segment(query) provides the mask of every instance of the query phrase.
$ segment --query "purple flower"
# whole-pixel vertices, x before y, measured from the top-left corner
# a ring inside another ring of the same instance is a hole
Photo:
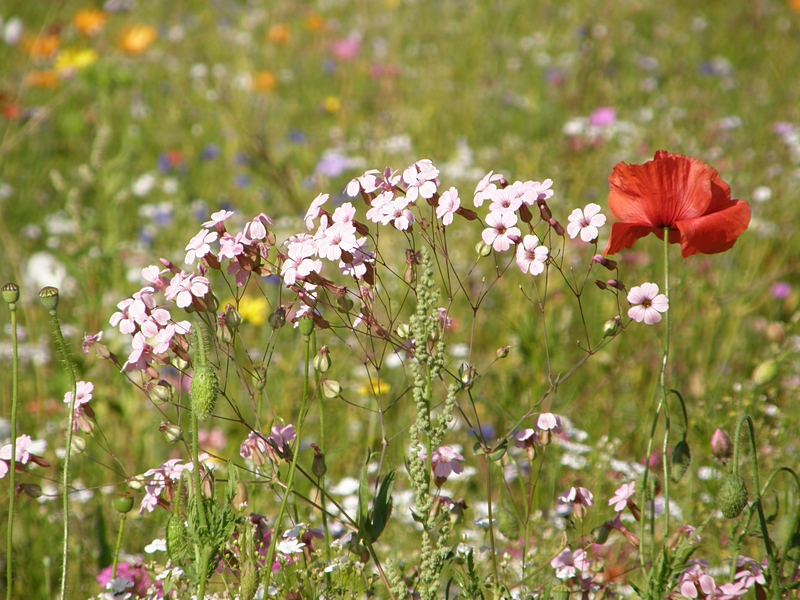
[[[608,107],[600,107],[588,116],[588,121],[590,125],[603,127],[613,125],[616,121],[616,113],[614,108]]]
[[[788,297],[791,293],[792,289],[790,284],[786,282],[775,282],[771,287],[771,293],[772,297],[778,300],[782,300]]]

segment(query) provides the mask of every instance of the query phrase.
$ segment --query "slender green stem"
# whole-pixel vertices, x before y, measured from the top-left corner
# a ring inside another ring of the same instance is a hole
[[[7,571],[6,585],[7,589],[7,599],[11,600],[13,587],[13,560],[12,556],[13,538],[13,527],[16,491],[15,486],[16,454],[17,424],[18,376],[18,337],[16,315],[16,303],[9,303],[12,337],[12,398],[11,421],[11,453],[9,479],[10,490],[9,495],[9,507],[7,533],[7,547],[6,551]]]
[[[117,568],[119,555],[121,547],[122,540],[125,521],[127,516],[125,513],[120,513],[120,523],[116,543],[112,567],[112,580],[117,578]]]
[[[62,577],[60,591],[60,596],[62,600],[66,599],[69,540],[69,475],[73,434],[73,418],[77,393],[77,383],[73,367],[68,355],[56,310],[49,310],[58,348],[61,354],[72,383],[72,394],[67,417],[67,432],[62,488],[62,506],[64,523],[63,530],[63,538]]]
[[[202,528],[207,531],[207,522],[201,484],[199,462],[199,423],[196,412],[194,408],[194,403],[192,403],[192,448],[193,470],[193,485],[199,520]]]
[[[494,584],[496,587],[499,583],[498,564],[497,566],[496,548],[493,522],[492,499],[492,480],[491,471],[492,463],[484,453],[484,459],[486,465],[487,475],[488,522],[490,538],[490,549],[492,560],[492,565],[494,577]]]
[[[274,530],[271,540],[265,568],[266,573],[265,590],[269,590],[276,546],[282,520],[285,513],[288,499],[291,495],[298,459],[303,422],[305,417],[309,394],[310,339],[310,335],[305,335],[304,340],[304,374],[303,397],[296,428],[296,441],[292,453],[292,457],[285,492],[274,525]]]
[[[332,557],[331,542],[331,537],[325,507],[325,476],[324,474],[319,478],[318,485],[322,492],[320,496],[320,504],[322,507],[322,520],[325,543],[326,560],[330,562]],[[326,450],[325,439],[324,400],[322,395],[318,395],[319,415],[319,428],[320,432],[319,443],[319,448],[324,457]],[[316,331],[313,330],[311,339],[313,344],[312,351],[316,356],[317,348]],[[315,369],[315,377],[316,389],[319,390],[320,385],[321,375],[319,371]]]
[[[734,459],[734,470],[738,470],[738,444],[742,425],[746,422],[748,426],[750,446],[753,465],[753,478],[757,496],[755,501],[761,532],[767,555],[770,577],[770,587],[774,600],[780,600],[780,588],[779,573],[771,541],[769,534],[761,500],[762,495],[759,480],[756,445],[753,422],[749,415],[744,415],[738,420],[735,436]]]
[[[781,556],[780,560],[781,564],[781,571],[792,544],[795,533],[800,530],[800,504],[796,504],[795,515],[790,530],[791,534],[787,536]],[[770,476],[761,491],[761,496],[763,497],[776,475],[782,472],[788,473],[792,478],[795,484],[797,493],[800,493],[800,478],[794,470],[788,467],[778,467]]]
[[[669,465],[667,453],[670,424],[666,382],[666,373],[669,355],[669,347],[670,313],[668,309],[664,314],[663,356],[660,377],[660,383],[662,402],[665,407],[665,430],[662,460],[664,473],[664,540],[669,538]],[[663,254],[664,266],[664,295],[669,299],[669,228],[664,228]]]

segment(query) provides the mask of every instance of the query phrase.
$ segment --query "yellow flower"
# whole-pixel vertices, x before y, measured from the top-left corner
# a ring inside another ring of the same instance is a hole
[[[341,109],[342,105],[341,101],[338,97],[334,96],[329,96],[324,99],[323,105],[324,109],[330,113],[333,114],[337,112]]]
[[[81,69],[90,65],[97,61],[98,55],[96,51],[92,49],[84,49],[82,50],[74,48],[62,50],[56,58],[55,67],[56,71],[60,74],[69,74],[77,70]]]
[[[269,71],[262,71],[255,74],[253,78],[253,90],[261,92],[268,92],[274,90],[278,83],[278,80],[275,74]]]
[[[75,14],[72,21],[73,26],[84,36],[91,36],[97,33],[102,29],[106,22],[108,17],[104,12],[93,9],[82,9]]]
[[[59,81],[54,71],[49,70],[47,71],[33,71],[27,74],[25,78],[25,83],[29,88],[54,89],[58,87]]]
[[[311,13],[305,20],[305,28],[309,31],[315,32],[323,30],[325,25],[325,21],[323,17],[317,13]]]
[[[391,390],[390,385],[379,378],[377,379],[368,381],[359,388],[358,393],[362,396],[378,396],[388,394]]]
[[[267,35],[267,40],[272,43],[279,45],[286,45],[290,40],[291,36],[289,26],[280,22],[270,28]]]
[[[120,45],[121,49],[130,54],[135,55],[140,55],[157,39],[158,34],[155,28],[149,26],[137,25],[125,31],[120,41]]]
[[[243,296],[239,301],[238,310],[244,320],[251,323],[257,327],[262,325],[265,321],[267,315],[268,305],[267,300],[262,297]],[[230,303],[234,304],[232,300]]]

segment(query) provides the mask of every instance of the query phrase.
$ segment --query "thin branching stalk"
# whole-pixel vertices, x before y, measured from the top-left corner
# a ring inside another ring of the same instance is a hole
[[[127,516],[124,512],[120,516],[120,522],[116,541],[113,561],[112,568],[112,580],[116,579],[117,575],[117,570],[118,562],[121,546],[123,535],[124,526]]]

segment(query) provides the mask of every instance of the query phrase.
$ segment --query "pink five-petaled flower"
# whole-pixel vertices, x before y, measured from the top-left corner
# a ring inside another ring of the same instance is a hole
[[[251,245],[251,240],[248,239],[243,231],[233,236],[228,233],[224,233],[220,239],[220,245],[219,258],[221,259],[228,258],[232,260],[245,253],[245,245]]]
[[[304,218],[305,224],[309,231],[313,230],[315,225],[314,221],[321,215],[321,207],[329,198],[329,194],[319,194],[312,202]]]
[[[414,203],[419,196],[425,199],[431,198],[434,194],[438,186],[437,178],[439,174],[438,170],[429,159],[423,159],[405,169],[402,176],[403,180],[407,185],[406,197],[409,203]]]
[[[441,195],[436,211],[436,217],[442,219],[442,223],[445,227],[453,223],[454,214],[460,209],[460,200],[456,187],[452,187]]]
[[[463,473],[463,467],[461,463],[465,460],[462,455],[449,446],[441,446],[431,454],[431,462],[433,471],[437,479],[439,478],[446,479],[451,473],[458,474]]]
[[[221,210],[212,214],[210,220],[203,223],[203,227],[215,227],[219,228],[225,220],[234,214],[233,211]]]
[[[93,384],[90,382],[78,381],[76,387],[76,391],[77,393],[75,399],[74,408],[77,408],[91,401],[93,389]],[[64,403],[68,404],[72,401],[73,393],[70,391],[65,394]]]
[[[548,258],[549,251],[547,247],[539,245],[539,240],[537,236],[533,235],[525,235],[521,243],[517,246],[516,255],[516,263],[523,273],[529,273],[534,276],[542,273]]]
[[[378,183],[376,175],[380,173],[377,169],[372,169],[367,171],[361,176],[355,178],[350,181],[345,189],[345,193],[349,196],[354,198],[357,197],[362,190],[366,193],[370,193],[374,191],[378,188]]]
[[[622,512],[626,507],[629,499],[632,498],[635,492],[635,482],[631,482],[624,484],[615,491],[615,495],[608,501],[608,505],[613,507],[616,512]]]
[[[506,210],[513,212],[520,208],[523,202],[523,198],[526,190],[521,183],[518,182],[503,189],[497,189],[491,196],[492,201],[489,207],[490,212],[494,212]]]
[[[249,435],[247,439],[240,445],[240,455],[246,459],[250,458],[255,466],[263,466],[266,462],[266,456],[268,452],[268,447],[266,442],[262,436],[258,433],[253,431]]]
[[[277,463],[282,458],[287,459],[291,457],[290,444],[297,436],[294,424],[283,426],[277,425],[272,427],[270,435],[266,438],[267,444],[267,451],[271,459]]]
[[[577,518],[583,519],[586,514],[587,508],[593,506],[593,495],[588,489],[581,487],[572,487],[558,498],[558,502],[562,504],[570,507]]]
[[[503,211],[490,212],[486,219],[487,228],[482,231],[482,239],[485,244],[492,247],[496,252],[503,252],[508,250],[513,242],[514,244],[520,238],[521,234],[520,230],[515,226],[517,222],[517,218],[516,214],[510,211],[503,210]]]
[[[216,231],[210,232],[205,229],[203,229],[191,239],[185,248],[187,252],[185,259],[186,264],[193,264],[196,258],[201,258],[211,251],[209,244],[217,240],[218,234]]]
[[[567,227],[567,232],[573,240],[580,234],[581,239],[585,242],[590,242],[596,239],[599,233],[598,228],[602,226],[606,223],[606,216],[600,213],[601,207],[594,203],[589,203],[583,210],[579,209],[575,209],[568,217],[569,223]]]
[[[477,207],[481,207],[485,200],[490,200],[497,189],[497,185],[495,185],[495,181],[500,182],[504,180],[503,174],[495,174],[491,170],[477,185],[474,194],[474,205]]]
[[[634,286],[627,295],[627,299],[632,306],[628,311],[628,316],[637,322],[644,321],[647,325],[651,325],[660,322],[661,318],[660,313],[666,312],[669,307],[669,302],[666,296],[658,293],[660,288],[654,283],[644,283],[640,286]]]
[[[294,242],[289,245],[287,258],[282,265],[281,274],[287,286],[294,285],[298,277],[304,277],[309,275],[313,271],[318,273],[321,268],[322,264],[320,260],[315,260],[311,258],[315,253],[315,248],[312,243],[304,242]]]
[[[737,565],[740,569],[735,575],[734,579],[741,582],[748,589],[757,583],[761,585],[765,585],[765,579],[762,566],[754,560],[747,557],[739,556],[737,560]]]
[[[693,564],[689,569],[682,574],[680,578],[680,592],[684,597],[691,598],[705,597],[710,595],[714,592],[716,585],[714,579],[702,570],[701,564]]]
[[[30,459],[29,449],[32,443],[32,438],[27,435],[18,436],[16,440],[15,462],[21,464],[27,464]],[[11,453],[12,445],[9,443],[0,448],[0,478],[3,478],[8,473],[11,459]]]
[[[557,555],[550,563],[553,568],[556,569],[556,577],[563,580],[570,579],[578,575],[582,575],[588,571],[589,563],[586,553],[583,549],[578,549],[573,553],[569,548],[565,548],[562,552]]]
[[[209,289],[210,281],[204,277],[181,271],[173,277],[172,281],[165,291],[165,297],[171,301],[175,300],[178,308],[185,308],[191,305],[194,297],[202,299],[208,293]]]
[[[341,259],[343,250],[348,252],[357,247],[356,230],[352,222],[338,222],[325,229],[316,241],[317,243],[317,251],[320,257],[333,261],[337,261]]]

